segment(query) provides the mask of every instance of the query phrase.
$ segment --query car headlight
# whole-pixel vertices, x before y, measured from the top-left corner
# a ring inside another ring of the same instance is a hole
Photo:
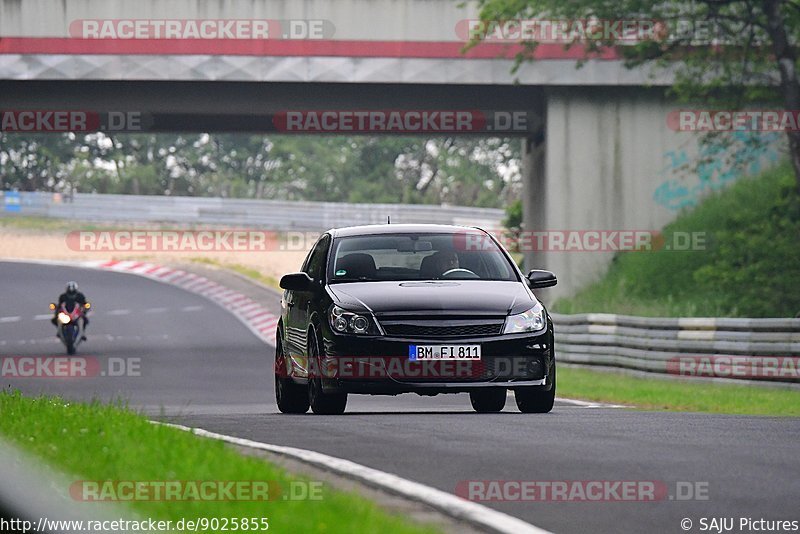
[[[329,320],[331,328],[337,333],[345,333],[366,334],[370,333],[371,322],[369,318],[363,315],[347,311],[340,307],[335,305],[331,307],[329,315]]]
[[[505,324],[503,332],[505,334],[528,332],[536,332],[544,329],[547,323],[545,310],[541,304],[537,303],[534,307],[520,314],[512,315],[507,318]]]
[[[60,323],[64,324],[68,324],[71,320],[71,316],[65,313],[61,312],[58,315],[58,319]]]

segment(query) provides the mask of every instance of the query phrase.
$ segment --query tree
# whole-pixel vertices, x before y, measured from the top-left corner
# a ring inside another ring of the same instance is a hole
[[[800,84],[797,71],[797,44],[800,37],[800,4],[795,0],[695,0],[689,2],[672,2],[635,0],[478,0],[482,24],[471,36],[471,46],[478,44],[505,22],[517,20],[564,20],[570,28],[576,22],[629,21],[652,21],[651,28],[636,38],[613,31],[583,35],[579,32],[570,32],[565,47],[580,46],[584,48],[584,60],[609,47],[614,47],[621,52],[629,68],[652,66],[658,69],[670,69],[676,74],[672,92],[683,102],[703,102],[710,106],[741,109],[746,105],[781,105],[787,111],[797,113],[800,108]],[[798,188],[800,192],[800,128],[786,129],[791,160]],[[515,70],[533,57],[533,52],[541,41],[534,37],[520,40],[524,47],[517,57]]]
[[[24,191],[68,191],[72,185],[72,178],[65,165],[74,157],[77,142],[74,134],[29,134],[24,136],[0,132],[0,189],[16,189]]]
[[[0,189],[95,192],[100,193],[331,201],[342,202],[426,203],[499,207],[519,194],[520,182],[518,145],[509,139],[468,137],[433,138],[405,136],[314,136],[284,135],[266,136],[224,133],[169,134],[165,133],[71,134],[9,134],[0,132]]]

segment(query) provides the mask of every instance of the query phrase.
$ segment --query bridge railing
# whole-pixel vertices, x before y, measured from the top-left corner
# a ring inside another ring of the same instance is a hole
[[[687,377],[723,378],[756,381],[791,382],[800,383],[800,319],[702,318],[654,318],[596,313],[570,315],[552,314],[555,330],[555,348],[558,361],[585,366],[600,366]]]
[[[0,191],[0,216],[4,213],[82,220],[81,221],[170,223],[256,227],[278,230],[324,231],[330,228],[356,225],[385,223],[390,216],[393,223],[421,223],[474,225],[489,228],[498,228],[505,213],[500,209],[439,205],[392,204],[363,204],[320,202],[190,197],[85,194],[79,193],[72,198],[52,193],[21,193],[12,203]]]

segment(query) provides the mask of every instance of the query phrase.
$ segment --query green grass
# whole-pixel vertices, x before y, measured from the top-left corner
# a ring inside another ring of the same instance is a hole
[[[694,209],[681,215],[663,230],[666,242],[671,243],[675,232],[704,232],[706,240],[705,249],[688,251],[661,250],[621,253],[615,257],[605,277],[581,290],[574,297],[555,301],[553,311],[564,313],[602,312],[649,316],[780,317],[794,317],[800,310],[800,204],[793,173],[788,164],[771,170],[757,177],[741,179],[727,189],[713,194]]]
[[[67,219],[62,219],[33,216],[13,216],[5,215],[0,217],[0,228],[5,228],[14,230],[51,231],[93,230],[99,227],[89,223]]]
[[[641,377],[612,372],[596,371],[579,368],[560,366],[558,370],[558,396],[623,404],[651,410],[686,411],[733,414],[788,416],[800,416],[800,390],[714,383],[702,381],[683,381]]]
[[[230,270],[274,288],[280,290],[279,281],[273,277],[264,274],[256,269],[239,264],[219,261],[208,258],[192,258],[191,261],[195,263],[210,265]]]
[[[75,219],[68,219],[23,215],[11,215],[0,212],[0,228],[15,230],[46,232],[92,231],[99,230],[113,231],[150,230],[156,231],[161,230],[200,230],[207,229],[210,225],[189,223],[185,224],[178,224],[166,221],[133,222],[129,223],[111,222],[92,222]],[[225,229],[226,225],[214,225],[214,229]]]
[[[127,224],[116,222],[92,222],[75,219],[68,219],[23,215],[7,215],[0,215],[0,227],[12,230],[29,231],[47,233],[57,233],[75,231],[95,231],[99,230],[110,231],[129,231],[133,229],[146,230],[172,230],[176,229],[174,224],[163,222],[154,222]],[[189,225],[185,229],[191,229],[194,225]]]
[[[119,407],[93,403],[87,404],[68,402],[52,397],[27,398],[17,392],[0,392],[0,433],[11,441],[77,480],[177,481],[274,481],[286,488],[290,482],[301,480],[260,459],[242,455],[222,442],[196,437],[186,432],[148,422],[144,417]],[[401,533],[436,532],[432,527],[417,525],[386,513],[376,505],[354,494],[334,491],[325,486],[321,500],[217,501],[135,501],[130,506],[140,516],[176,521],[183,518],[269,517],[269,532],[386,532]]]

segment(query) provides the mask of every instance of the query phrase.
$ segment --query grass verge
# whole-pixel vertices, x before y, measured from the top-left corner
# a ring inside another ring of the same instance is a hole
[[[619,373],[560,366],[558,370],[558,394],[564,397],[623,404],[650,410],[685,411],[732,414],[786,416],[800,416],[800,390],[716,383],[701,381],[694,382],[640,377]]]
[[[149,423],[147,419],[122,407],[93,403],[74,403],[51,397],[28,398],[16,392],[0,392],[0,434],[41,459],[78,480],[103,481],[269,481],[270,492],[279,485],[285,495],[293,482],[308,480],[291,476],[283,470],[257,458],[243,456],[222,442],[200,438],[179,430]],[[335,491],[325,486],[319,500],[273,500],[265,501],[208,500],[130,501],[131,508],[141,516],[176,521],[181,519],[267,517],[270,531],[285,532],[390,532],[403,533],[436,532],[432,527],[413,524],[385,512],[375,504],[355,494]]]
[[[45,232],[83,230],[88,231],[98,229],[105,229],[110,226],[66,219],[51,218],[35,216],[13,216],[5,215],[0,217],[0,227],[15,230],[40,231]]]
[[[230,270],[278,290],[281,291],[278,280],[271,276],[264,274],[256,269],[239,264],[220,261],[208,258],[192,258],[191,261],[195,263],[214,266],[221,268]]]
[[[651,251],[617,253],[604,278],[580,291],[574,297],[555,301],[552,310],[561,313],[602,312],[646,316],[776,317],[793,317],[800,312],[800,217],[800,201],[791,167],[782,165],[755,177],[744,178],[704,199],[696,208],[681,215],[663,229],[664,247]],[[689,236],[698,236],[693,250],[678,250],[676,245]]]

